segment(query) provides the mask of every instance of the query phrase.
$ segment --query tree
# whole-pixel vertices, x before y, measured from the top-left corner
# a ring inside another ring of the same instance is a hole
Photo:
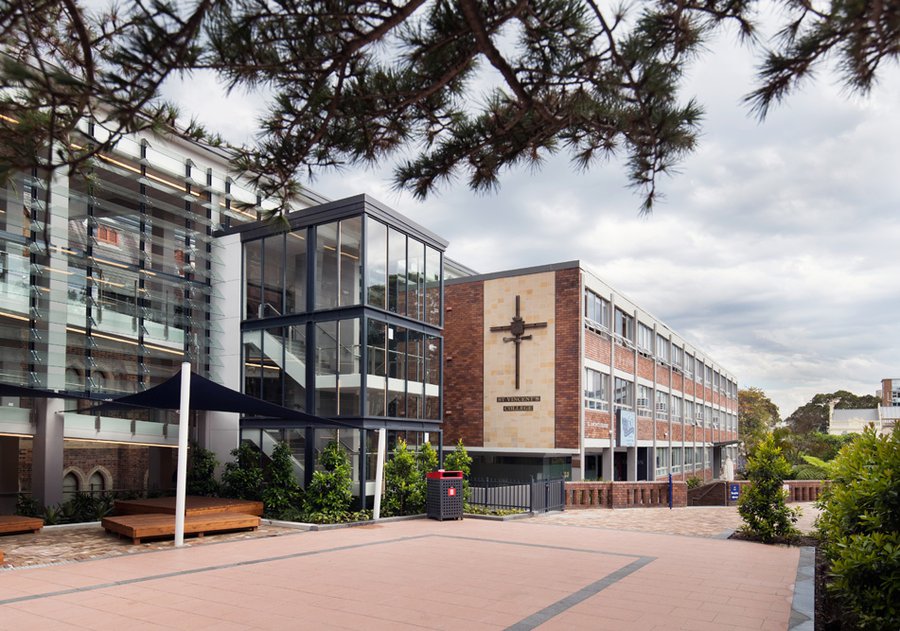
[[[352,500],[352,477],[350,464],[346,454],[336,441],[331,441],[325,446],[318,459],[324,470],[315,472],[305,494],[305,509],[311,521],[330,523],[343,521],[346,517]]]
[[[783,489],[783,481],[791,472],[790,466],[776,446],[771,434],[767,434],[759,444],[748,460],[747,475],[750,484],[743,490],[739,499],[738,510],[745,523],[743,531],[766,543],[781,539],[789,539],[798,534],[794,526],[798,518],[798,511],[786,507],[786,493]]]
[[[739,434],[744,443],[746,452],[750,453],[758,442],[764,437],[767,432],[771,431],[780,420],[780,414],[777,405],[771,401],[762,389],[754,387],[738,390],[738,401],[739,407],[738,412]]]
[[[868,428],[852,442],[843,448],[831,464],[832,480],[823,490],[819,503],[822,512],[817,522],[826,555],[832,564],[828,575],[830,588],[839,594],[842,605],[857,616],[860,629],[897,629],[900,624],[900,425],[888,436],[878,436],[873,428]]]
[[[472,458],[469,456],[461,439],[460,439],[454,450],[445,456],[444,463],[445,470],[452,471],[462,471],[464,480],[463,481],[464,499],[468,500],[470,495],[469,484],[469,477],[471,470]]]
[[[189,459],[186,480],[186,490],[188,495],[217,496],[220,490],[220,486],[215,476],[215,469],[218,463],[214,452],[202,448],[196,443],[192,443],[189,452]]]
[[[225,468],[222,478],[223,494],[227,497],[249,500],[261,500],[262,489],[264,478],[262,469],[260,465],[260,452],[257,446],[248,441],[242,441],[238,448],[231,451],[231,455],[234,460],[225,464]]]
[[[834,409],[853,409],[876,408],[880,402],[880,398],[874,395],[857,395],[845,390],[841,390],[828,394],[815,394],[809,402],[798,408],[785,420],[794,431],[799,434],[805,434],[811,432],[820,432],[827,433],[829,418],[829,404],[834,403]]]
[[[393,516],[423,513],[425,496],[421,492],[422,485],[419,481],[420,473],[417,466],[415,454],[409,450],[406,442],[402,439],[398,439],[392,456],[385,465],[385,491],[383,503],[384,516]]]
[[[716,32],[733,24],[744,40],[755,42],[757,1],[638,0],[629,12],[594,0],[413,0],[402,3],[362,1],[270,3],[264,0],[130,1],[91,12],[78,0],[19,0],[0,7],[0,95],[0,124],[4,137],[0,173],[40,165],[48,169],[83,166],[135,130],[172,128],[178,110],[160,99],[160,87],[170,76],[202,70],[215,71],[232,88],[266,89],[271,96],[257,146],[238,148],[237,166],[254,174],[262,194],[286,205],[299,190],[295,177],[322,168],[380,162],[391,155],[412,155],[395,168],[395,182],[423,198],[443,182],[463,173],[476,191],[495,188],[502,170],[524,164],[537,167],[549,155],[565,150],[579,169],[614,155],[624,158],[630,183],[643,193],[643,208],[648,211],[657,197],[657,177],[670,172],[696,145],[703,109],[680,95],[684,70]],[[781,35],[760,69],[759,82],[746,101],[761,118],[830,55],[836,58],[849,90],[867,92],[881,64],[900,56],[900,0],[872,3],[844,0],[812,5],[804,0],[775,0],[783,10]],[[192,122],[182,134],[218,144],[222,140]],[[87,138],[78,130],[87,117],[110,133]]]
[[[266,472],[267,482],[266,487],[261,494],[267,516],[277,519],[293,518],[297,516],[302,500],[303,494],[294,472],[291,447],[286,441],[280,441],[273,450],[270,462]]]

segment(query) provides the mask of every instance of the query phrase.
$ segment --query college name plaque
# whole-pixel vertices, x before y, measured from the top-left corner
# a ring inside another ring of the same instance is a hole
[[[497,397],[496,400],[499,403],[515,403],[520,405],[504,405],[502,408],[504,412],[529,412],[534,410],[534,405],[521,405],[521,403],[532,403],[541,401],[541,396],[508,396],[506,397]]]

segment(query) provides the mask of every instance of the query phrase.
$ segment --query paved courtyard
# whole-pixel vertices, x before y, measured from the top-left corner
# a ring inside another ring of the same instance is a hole
[[[469,519],[458,522],[415,520],[319,532],[303,532],[213,543],[213,538],[189,546],[73,563],[0,571],[0,629],[244,629],[248,628],[483,629],[788,629],[800,549],[737,541],[561,525],[538,520],[499,522]]]

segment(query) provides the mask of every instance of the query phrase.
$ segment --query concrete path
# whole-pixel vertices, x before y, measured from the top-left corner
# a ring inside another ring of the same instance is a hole
[[[800,549],[716,539],[601,530],[522,521],[496,522],[469,519],[458,522],[412,521],[195,546],[106,559],[0,572],[0,629],[245,629],[249,628],[446,629],[651,629],[670,630],[787,629]]]

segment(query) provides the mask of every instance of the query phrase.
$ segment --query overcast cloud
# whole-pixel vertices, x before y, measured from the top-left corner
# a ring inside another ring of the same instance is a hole
[[[898,322],[900,299],[900,71],[892,67],[868,98],[848,97],[827,71],[758,124],[739,101],[752,83],[752,56],[723,36],[693,69],[685,94],[696,95],[707,111],[699,149],[683,164],[680,174],[661,183],[666,196],[650,217],[638,217],[639,198],[625,187],[625,176],[618,164],[599,164],[588,173],[575,172],[564,155],[550,160],[540,172],[512,171],[503,176],[498,194],[476,195],[458,181],[424,203],[392,190],[389,169],[378,172],[354,170],[320,176],[310,187],[334,199],[366,192],[451,241],[447,255],[482,273],[577,259],[707,353],[738,378],[741,387],[758,386],[766,391],[786,416],[815,394],[845,388],[860,394],[874,393],[883,377],[900,377]],[[169,88],[169,96],[213,129],[236,141],[251,135],[261,98],[236,94],[216,102],[208,98],[215,85],[213,78],[199,76]]]

